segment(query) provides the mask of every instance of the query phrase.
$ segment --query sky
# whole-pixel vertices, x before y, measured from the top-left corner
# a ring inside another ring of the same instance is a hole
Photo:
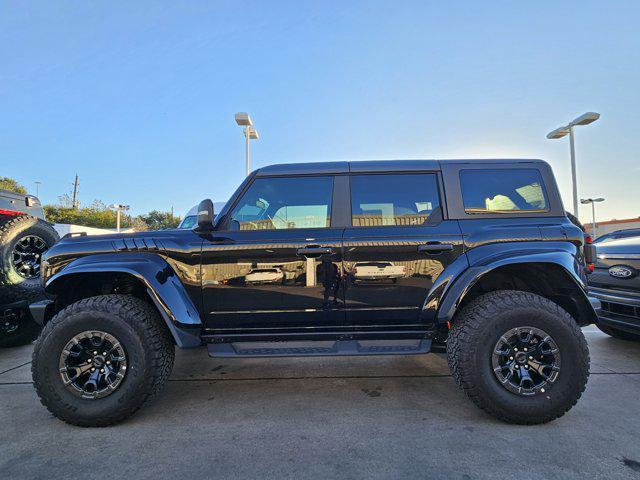
[[[552,165],[567,209],[571,208],[571,182],[568,138],[547,141],[545,134],[589,110],[602,114],[596,123],[575,129],[579,196],[607,198],[597,206],[597,220],[640,217],[640,2],[571,2],[285,1],[85,2],[54,1],[5,1],[0,4],[0,176],[14,177],[33,192],[38,180],[43,203],[57,203],[58,197],[71,191],[74,174],[79,174],[79,199],[85,206],[95,199],[132,205],[132,214],[173,208],[180,215],[203,198],[226,201],[244,177],[244,140],[233,113],[249,111],[261,138],[251,144],[252,168],[278,163],[337,160],[447,158],[542,158]],[[581,220],[591,221],[590,207],[582,206]]]

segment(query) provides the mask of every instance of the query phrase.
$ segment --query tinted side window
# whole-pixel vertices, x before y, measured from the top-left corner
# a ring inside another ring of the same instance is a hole
[[[537,169],[491,169],[489,170],[460,170],[460,177],[461,187],[465,213],[470,214],[497,213],[514,213],[519,211],[533,213],[540,213],[548,211],[549,206],[541,174]]]
[[[433,211],[440,206],[436,174],[419,174],[352,175],[351,180],[352,208],[352,226],[418,225],[425,223]]]
[[[333,186],[333,177],[329,176],[317,177],[258,178],[251,185],[236,205],[231,215],[232,222],[238,222],[235,226],[241,230],[263,230],[309,228],[324,228],[330,226],[330,217]]]

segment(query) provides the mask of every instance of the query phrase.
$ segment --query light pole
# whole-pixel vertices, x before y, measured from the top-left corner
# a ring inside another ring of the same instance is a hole
[[[34,182],[36,186],[36,197],[39,197],[39,185],[43,182],[37,181]]]
[[[250,117],[247,113],[235,113],[235,120],[238,125],[245,127],[243,130],[245,136],[246,148],[246,175],[248,176],[250,172],[250,140],[255,140],[259,139],[259,135],[257,131],[253,128],[253,123]]]
[[[116,228],[117,232],[120,232],[121,216],[121,212],[123,211],[127,211],[130,209],[130,205],[114,204],[109,206],[116,211]]]
[[[579,201],[583,204],[588,204],[590,203],[592,207],[592,230],[591,235],[594,240],[596,239],[596,231],[595,208],[595,203],[603,202],[605,199],[600,197],[598,198],[594,198],[582,199]]]
[[[577,181],[576,166],[574,140],[574,132],[573,127],[583,125],[587,125],[595,121],[600,117],[600,113],[588,112],[575,119],[566,126],[560,127],[547,134],[547,139],[556,139],[561,138],[569,134],[570,138],[570,147],[571,159],[572,177],[573,199],[573,214],[578,218],[578,204]]]

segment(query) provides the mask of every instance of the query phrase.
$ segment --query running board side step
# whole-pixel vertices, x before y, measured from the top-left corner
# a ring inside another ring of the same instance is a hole
[[[304,356],[342,356],[365,355],[407,355],[429,353],[431,346],[431,339],[411,340],[347,340],[325,341],[309,341],[305,342],[295,341],[263,342],[240,342],[207,344],[208,352],[211,357],[281,357]]]

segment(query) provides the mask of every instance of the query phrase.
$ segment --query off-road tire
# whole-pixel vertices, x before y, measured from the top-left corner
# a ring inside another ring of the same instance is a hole
[[[597,323],[596,325],[598,329],[599,329],[606,334],[612,337],[623,340],[630,341],[640,342],[640,334],[636,334],[622,330],[603,325]]]
[[[53,227],[45,221],[29,215],[21,215],[0,221],[0,305],[21,301],[34,302],[43,297],[44,293],[40,283],[40,278],[25,278],[16,271],[11,260],[13,250],[18,242],[27,235],[35,235],[41,238],[49,248],[59,240],[59,236]]]
[[[171,372],[174,361],[174,345],[170,334],[155,308],[142,300],[128,295],[104,295],[81,300],[63,309],[47,324],[35,345],[32,364],[33,381],[42,404],[54,415],[65,422],[82,427],[103,427],[117,423],[130,416],[161,391]],[[127,356],[127,371],[120,385],[110,394],[102,398],[92,399],[81,398],[68,390],[63,384],[59,371],[59,359],[63,348],[73,337],[81,332],[96,329],[114,336],[124,348]]]
[[[573,318],[557,304],[536,294],[520,291],[502,290],[488,293],[477,298],[467,305],[455,318],[447,340],[447,357],[452,374],[457,384],[477,406],[500,420],[510,423],[531,425],[545,423],[560,417],[576,404],[585,389],[589,374],[589,351],[583,334]],[[530,396],[522,396],[508,390],[499,381],[493,371],[491,357],[498,339],[511,328],[527,326],[542,329],[554,339],[560,351],[562,367],[555,382],[547,387],[545,392]]]
[[[12,313],[18,316],[18,327],[14,330],[7,332],[4,329],[3,325],[0,331],[0,348],[14,347],[28,344],[34,341],[38,336],[42,328],[41,326],[34,321],[26,306],[25,308],[11,313]],[[0,313],[0,322],[5,322],[4,314],[10,314],[4,311]]]

